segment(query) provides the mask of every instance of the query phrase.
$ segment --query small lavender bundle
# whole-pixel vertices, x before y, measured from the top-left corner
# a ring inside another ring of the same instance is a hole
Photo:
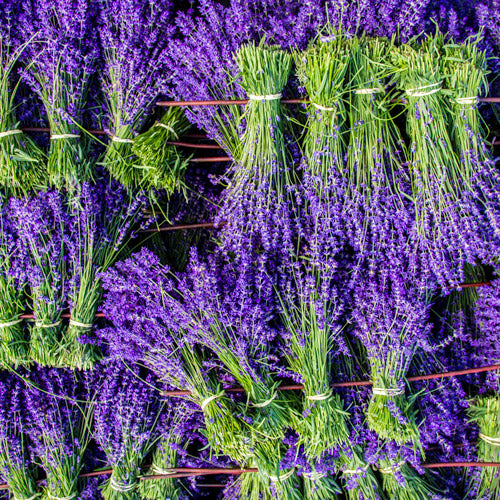
[[[105,367],[101,377],[97,376],[95,383],[96,395],[94,401],[94,429],[93,436],[106,455],[109,464],[113,469],[112,475],[103,485],[102,494],[105,500],[116,499],[139,500],[139,475],[145,458],[152,450],[160,436],[158,424],[163,405],[160,400],[159,393],[154,387],[155,379],[149,374],[143,375],[139,369],[124,367],[120,364],[111,364]]]
[[[37,368],[31,371],[27,378],[24,392],[27,417],[26,428],[32,455],[38,459],[46,474],[46,482],[43,493],[48,499],[76,498],[80,492],[79,475],[83,465],[83,457],[90,437],[89,426],[89,409],[80,399],[80,385],[73,372],[62,370]]]
[[[0,204],[0,367],[12,365],[17,366],[28,362],[29,343],[20,317],[25,311],[25,284],[27,280],[25,254],[22,250],[13,220],[7,203],[2,200]]]
[[[23,6],[20,27],[26,41],[32,38],[36,29],[36,40],[27,45],[27,67],[23,73],[26,80],[32,89],[41,99],[45,108],[50,128],[50,147],[47,166],[50,183],[58,189],[65,187],[71,189],[78,184],[91,178],[93,174],[86,147],[80,136],[90,77],[93,73],[97,52],[93,27],[94,23],[94,14],[92,3],[87,0],[46,0],[42,2],[25,2]]]
[[[93,185],[86,183],[75,189],[68,201],[69,218],[67,256],[70,279],[68,292],[71,317],[64,339],[64,355],[60,365],[80,369],[92,368],[101,355],[91,334],[97,311],[102,295],[100,273],[105,271],[114,264],[129,241],[135,235],[134,231],[135,227],[141,227],[139,223],[143,216],[144,199],[139,196],[131,199],[126,190],[116,182],[103,179]]]
[[[13,74],[15,66],[22,55],[25,48],[16,38],[12,18],[11,6],[3,4],[0,8],[0,66],[1,70],[0,85],[0,185],[15,194],[22,193],[34,188],[40,188],[46,185],[46,177],[45,156],[32,139],[21,131],[15,113],[15,99],[19,83],[15,81]]]
[[[38,494],[35,479],[35,467],[29,452],[26,424],[26,411],[23,396],[23,384],[17,376],[12,374],[2,373],[0,388],[0,477],[7,483],[14,498],[21,499],[37,498]]]
[[[476,399],[469,410],[470,419],[478,425],[479,429],[479,442],[477,446],[477,457],[479,461],[486,462],[500,462],[500,405],[498,396],[484,396]],[[469,487],[469,493],[473,493],[475,498],[479,499],[488,498],[497,498],[500,493],[500,479],[496,470],[492,467],[483,467],[480,471],[473,479],[472,483]]]
[[[157,190],[164,190],[169,196],[177,190],[181,190],[184,185],[183,179],[185,171],[189,164],[189,159],[179,152],[176,146],[169,144],[169,141],[178,140],[191,126],[184,113],[183,109],[179,107],[170,107],[163,115],[150,129],[136,137],[132,146],[132,151],[137,157],[137,168],[143,169],[140,187],[146,191]]]
[[[113,177],[129,189],[141,185],[144,169],[137,162],[132,150],[134,138],[143,127],[148,117],[147,110],[163,90],[167,79],[164,51],[173,33],[173,26],[170,19],[172,5],[170,0],[152,2],[148,0],[105,0],[100,4],[99,23],[99,34],[103,60],[102,82],[108,118],[108,127],[112,135],[102,161]]]
[[[57,191],[47,191],[22,199],[11,199],[9,208],[22,250],[26,254],[27,267],[26,271],[33,308],[35,323],[31,330],[30,347],[30,357],[42,366],[57,366],[60,361],[63,347],[61,314],[66,306],[67,292],[67,261],[65,253],[69,223],[62,197]]]

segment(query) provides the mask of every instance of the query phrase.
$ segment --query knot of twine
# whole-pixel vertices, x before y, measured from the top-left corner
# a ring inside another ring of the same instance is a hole
[[[152,464],[151,469],[155,474],[164,475],[168,475],[175,474],[176,472],[176,470],[171,468],[168,468],[164,469],[161,467],[155,464]]]
[[[263,402],[259,403],[252,403],[252,406],[256,408],[262,408],[267,406],[272,403],[277,396],[277,392],[274,392],[271,397]]]
[[[210,396],[202,401],[200,405],[201,409],[204,410],[207,405],[211,402],[223,396],[224,394],[225,393],[221,392],[220,393]]]
[[[312,401],[320,401],[328,399],[332,396],[333,393],[331,389],[330,389],[325,392],[320,394],[314,395],[310,395],[306,396],[306,399]]]
[[[23,133],[23,131],[19,129],[11,129],[13,130],[9,130],[2,132],[0,132],[0,138],[12,135]]]
[[[50,324],[44,324],[43,322],[37,321],[35,322],[35,326],[39,328],[48,328],[55,327],[61,324],[62,322],[61,318],[60,320],[54,323]]]
[[[464,105],[469,105],[473,106],[479,102],[479,98],[476,96],[473,96],[469,97],[457,97],[455,100],[457,104]]]
[[[384,89],[378,88],[361,88],[354,90],[355,94],[371,94],[380,93],[384,91]]]
[[[74,138],[78,138],[81,136],[78,134],[73,134],[69,133],[67,134],[55,134],[50,136],[50,139],[53,140],[63,139]]]
[[[166,129],[172,133],[176,139],[179,139],[179,137],[175,130],[171,127],[168,125],[164,124],[160,122],[156,122],[155,125],[156,126],[162,127]]]
[[[400,463],[383,468],[379,468],[378,471],[383,474],[393,474],[396,472],[401,470],[401,466],[404,465],[404,462],[400,462]]]
[[[325,111],[336,111],[336,108],[334,107],[329,107],[323,106],[319,104],[312,101],[309,103],[314,107],[320,110]]]
[[[411,89],[406,89],[406,94],[413,97],[420,97],[430,95],[440,91],[442,88],[442,81],[435,83]],[[424,90],[428,88],[430,90]]]
[[[112,475],[110,479],[110,484],[111,488],[115,491],[122,492],[128,492],[133,490],[136,488],[137,484],[136,482],[129,484],[119,484]]]
[[[273,482],[275,483],[284,481],[292,476],[295,471],[294,467],[287,472],[283,474],[278,476],[270,475],[264,472],[264,475]]]
[[[122,138],[115,136],[113,136],[111,140],[113,141],[111,142],[124,143],[132,143],[134,142],[133,139],[128,139]]]
[[[20,318],[14,318],[14,319],[4,322],[0,322],[0,329],[2,328],[6,328],[21,323],[23,320]]]
[[[71,318],[70,317],[69,325],[72,326],[78,327],[84,329],[91,329],[93,325],[93,323],[83,323],[78,321]]]
[[[319,480],[326,477],[326,473],[323,473],[315,471],[311,471],[311,472],[304,473],[303,476],[310,480],[314,481]]]
[[[479,433],[479,435],[480,439],[489,444],[495,446],[500,446],[500,438],[488,436],[481,433]]]
[[[405,393],[405,389],[404,387],[398,388],[389,388],[377,387],[373,387],[372,391],[373,395],[377,395],[386,396],[390,397],[393,396],[401,395]]]
[[[50,491],[47,490],[47,495],[50,499],[55,500],[71,500],[77,497],[77,495],[78,494],[74,493],[69,496],[64,497],[60,497],[52,495]],[[36,499],[36,496],[35,497]]]
[[[276,100],[281,99],[282,95],[281,93],[275,93],[277,94],[261,95],[257,95],[249,94],[248,96],[250,100],[261,101],[265,101]]]

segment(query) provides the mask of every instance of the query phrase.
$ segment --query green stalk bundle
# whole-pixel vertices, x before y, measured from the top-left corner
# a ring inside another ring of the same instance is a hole
[[[422,475],[418,474],[411,466],[404,462],[399,463],[387,459],[380,461],[379,471],[382,477],[382,487],[389,500],[427,500],[434,497],[437,492],[436,488],[432,485],[426,474]],[[395,476],[397,474],[404,479],[404,485],[401,484]]]
[[[176,146],[166,143],[177,139],[188,131],[191,125],[187,119],[183,109],[179,107],[170,107],[164,114],[150,129],[136,137],[132,146],[132,151],[137,157],[138,168],[143,169],[140,187],[147,191],[162,189],[170,195],[177,189],[183,186],[183,179],[184,173],[189,163],[189,159],[179,152]]]
[[[302,500],[303,498],[298,487],[299,485],[295,478],[287,473],[281,473],[281,481],[279,476],[271,476],[274,481],[259,471],[258,473],[245,473],[239,476],[234,487],[238,492],[238,500]]]
[[[335,500],[342,491],[337,484],[333,475],[312,471],[312,472],[302,474],[303,484],[303,489],[304,499],[309,500]]]
[[[365,38],[352,43],[350,74],[350,81],[352,88],[349,111],[350,133],[347,162],[351,184],[356,186],[357,191],[363,193],[369,200],[372,187],[383,185],[393,193],[399,191],[394,184],[394,173],[402,170],[397,153],[404,141],[391,117],[391,112],[394,107],[394,92],[386,91],[394,68],[390,63],[391,42],[383,38]]]
[[[18,85],[11,86],[11,75],[20,54],[24,49],[23,45],[15,54],[11,53],[7,41],[0,38],[0,66],[1,70],[0,81],[0,185],[15,195],[25,193],[32,189],[40,189],[46,186],[47,182],[46,157],[31,138],[22,132],[15,117],[15,97]]]
[[[296,304],[285,303],[280,296],[283,322],[290,335],[288,342],[289,351],[286,355],[288,365],[293,373],[299,374],[303,382],[305,399],[301,414],[295,418],[295,426],[307,457],[313,460],[320,459],[325,451],[348,440],[349,433],[346,421],[350,414],[343,409],[343,402],[338,394],[334,394],[330,387],[332,381],[330,371],[332,350],[335,344],[336,336],[340,334],[340,329],[334,330],[331,325],[330,316],[335,317],[335,304],[320,300],[318,294],[307,297],[305,290],[300,290]],[[321,272],[317,272],[315,290],[319,290],[322,284]],[[319,301],[322,305],[323,311],[316,310]],[[320,322],[319,315],[323,316]]]
[[[471,420],[477,423],[480,432],[479,437],[479,442],[477,448],[477,457],[479,461],[488,462],[500,462],[500,404],[498,396],[489,396],[478,398],[470,408],[469,413]],[[482,467],[475,478],[469,489],[476,492],[476,496],[477,500],[488,498],[499,498],[500,494],[500,479],[497,468],[491,467]]]
[[[310,102],[307,106],[307,121],[304,128],[303,148],[307,161],[306,169],[310,172],[312,178],[318,178],[322,180],[321,185],[327,184],[333,172],[337,172],[341,177],[345,174],[343,164],[343,160],[346,148],[346,126],[347,114],[343,96],[349,90],[350,84],[346,79],[350,59],[349,42],[339,34],[333,38],[329,37],[328,41],[324,41],[320,38],[312,43],[305,52],[294,52],[297,76],[309,96]]]
[[[461,170],[462,175],[460,180],[466,187],[470,187],[470,182],[477,173],[477,165],[483,161],[492,161],[485,144],[481,117],[477,106],[479,96],[488,91],[486,57],[485,52],[479,49],[478,45],[481,41],[481,37],[477,36],[459,44],[446,44],[443,48],[443,62],[445,77],[446,93],[449,97],[448,102],[448,113],[452,124],[451,135],[454,149],[460,154]]]
[[[431,214],[434,219],[435,230],[439,233],[439,222],[447,216],[447,209],[449,205],[461,199],[464,183],[462,167],[457,154],[453,151],[448,122],[448,98],[443,91],[444,78],[441,55],[442,40],[441,35],[437,34],[434,38],[428,37],[418,45],[403,45],[392,50],[393,60],[400,86],[404,91],[407,121],[406,128],[411,144],[409,155],[409,165],[416,215],[418,233],[424,236],[426,221]],[[435,234],[434,238],[439,238],[439,234]]]
[[[292,64],[292,57],[277,46],[267,46],[262,43],[258,46],[252,43],[240,47],[235,56],[241,80],[241,85],[248,94],[249,100],[243,116],[246,126],[241,142],[241,151],[234,158],[236,163],[233,169],[232,192],[237,193],[248,183],[268,186],[269,197],[274,192],[280,195],[286,194],[286,187],[294,183],[292,167],[287,157],[284,134],[285,122],[282,112],[280,98],[290,75]]]

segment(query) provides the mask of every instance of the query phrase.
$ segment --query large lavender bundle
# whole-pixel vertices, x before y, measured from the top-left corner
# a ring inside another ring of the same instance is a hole
[[[16,117],[16,95],[20,81],[15,76],[15,67],[26,48],[19,40],[19,34],[16,30],[16,24],[13,20],[12,5],[5,1],[0,7],[0,66],[1,70],[0,87],[0,185],[14,193],[25,192],[32,188],[44,187],[46,180],[45,155],[30,137],[25,135],[19,127],[19,123]]]
[[[18,199],[11,199],[9,209],[22,251],[26,256],[26,271],[32,303],[35,323],[31,330],[30,347],[30,357],[40,365],[57,366],[64,348],[61,315],[66,306],[68,289],[67,284],[67,260],[65,254],[68,236],[68,229],[70,225],[62,196],[57,191],[46,191],[30,197]]]
[[[19,25],[24,35],[25,42],[31,39],[36,31],[35,40],[28,44],[25,58],[27,66],[23,74],[33,91],[38,94],[44,105],[50,128],[50,148],[47,167],[50,183],[58,188],[65,187],[69,189],[90,178],[93,174],[85,144],[80,137],[89,81],[94,69],[97,52],[93,27],[95,13],[91,2],[87,0],[45,0],[41,2],[23,2]]]
[[[28,340],[21,320],[19,316],[24,313],[25,305],[25,286],[27,278],[26,269],[27,259],[22,249],[16,227],[7,202],[3,201],[0,204],[0,340],[0,366],[4,367],[11,365],[17,366],[28,362],[28,353],[29,349]]]
[[[37,487],[35,480],[35,468],[28,444],[26,411],[23,390],[24,385],[17,375],[2,373],[0,388],[0,475],[7,484],[14,498],[23,499],[34,498],[38,496]]]
[[[139,475],[144,459],[153,448],[160,435],[159,420],[163,405],[159,398],[159,392],[154,387],[155,379],[147,374],[143,377],[139,369],[125,367],[118,364],[109,364],[104,370],[102,378],[97,376],[95,382],[96,395],[94,399],[94,431],[93,436],[105,453],[108,463],[113,469],[112,475],[103,485],[102,494],[105,499],[139,499]]]
[[[139,196],[131,199],[125,189],[115,182],[104,179],[93,185],[86,183],[75,190],[72,197],[68,200],[69,208],[67,256],[69,272],[71,276],[68,295],[71,315],[69,326],[64,336],[64,350],[59,365],[82,369],[91,368],[100,356],[91,332],[98,306],[102,296],[100,273],[112,266],[135,233],[135,227],[143,218],[144,199]]]
[[[83,465],[83,457],[90,437],[89,420],[89,409],[81,399],[80,385],[74,373],[69,371],[39,368],[32,370],[27,380],[24,392],[25,396],[25,408],[27,413],[26,432],[29,437],[30,453],[39,460],[46,474],[44,493],[48,498],[74,498],[78,496],[80,488],[79,475]]]
[[[103,63],[101,78],[105,98],[108,123],[107,127],[112,135],[102,162],[110,172],[111,176],[127,187],[135,187],[140,185],[143,173],[132,153],[133,138],[140,132],[148,118],[147,110],[164,89],[167,79],[164,51],[173,33],[170,17],[172,5],[171,0],[163,0],[156,2],[149,0],[122,0],[118,1],[104,0],[100,5],[98,24]]]

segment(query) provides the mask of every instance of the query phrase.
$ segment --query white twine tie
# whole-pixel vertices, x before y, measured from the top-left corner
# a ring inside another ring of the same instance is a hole
[[[3,131],[5,132],[0,132],[0,138],[12,135],[23,133],[23,131],[19,129],[11,129],[13,130]]]
[[[404,465],[404,462],[397,464],[387,467],[383,468],[379,468],[378,471],[383,474],[393,474],[396,472],[401,470],[401,466]]]
[[[314,102],[311,101],[311,105],[316,108],[323,111],[334,111],[337,109],[334,107],[329,107],[323,106]]]
[[[357,89],[354,91],[356,95],[357,94],[373,94],[383,92],[383,89],[379,88],[360,88],[362,89]]]
[[[249,94],[248,96],[250,100],[261,101],[265,101],[276,100],[281,99],[282,95],[281,93],[275,93],[277,94],[261,95],[257,95]]]
[[[59,134],[51,135],[50,138],[52,140],[64,139],[71,138],[78,138],[81,136],[78,134],[71,134],[67,133],[69,134]]]
[[[71,326],[80,327],[78,328],[86,329],[90,329],[93,327],[93,323],[84,323],[77,321],[73,319],[70,319],[69,324]]]
[[[480,433],[479,436],[483,441],[493,446],[500,446],[500,438],[491,437]]]
[[[176,472],[176,470],[171,468],[164,469],[155,464],[154,463],[151,467],[152,471],[156,474],[163,475],[168,475],[175,474]]]
[[[259,403],[252,403],[252,406],[256,408],[262,408],[267,406],[272,403],[277,396],[277,394],[275,391],[272,396],[267,400],[263,402]]]
[[[41,322],[37,321],[35,322],[35,326],[39,328],[48,328],[55,327],[61,324],[62,322],[62,320],[60,320],[56,322],[51,324],[45,324]]]
[[[179,139],[179,137],[175,130],[171,127],[168,125],[158,122],[154,125],[165,128],[166,129],[172,133],[176,139]]]
[[[3,328],[7,328],[11,326],[13,326],[22,322],[23,321],[21,318],[17,318],[3,323],[0,323],[0,329]]]
[[[269,478],[272,482],[276,483],[277,482],[282,482],[289,478],[294,474],[295,468],[291,468],[287,473],[278,476],[270,475],[264,473],[265,476]]]
[[[365,472],[368,469],[369,465],[366,466],[361,468],[362,467],[360,467],[356,469],[347,469],[342,471],[343,474],[357,474]]]
[[[110,480],[110,484],[111,488],[115,491],[122,492],[127,492],[131,491],[135,489],[137,485],[137,483],[135,482],[131,484],[126,484],[124,485],[120,484],[111,476]]]
[[[222,397],[222,395],[224,394],[220,393],[211,396],[203,400],[200,406],[203,411],[207,405],[211,402],[218,398]]]
[[[133,139],[128,139],[117,137],[118,136],[113,136],[112,138],[112,142],[123,143],[132,143],[134,142]]]
[[[413,97],[421,97],[433,94],[440,91],[442,88],[442,81],[438,82],[424,86],[411,89],[406,89],[406,94]],[[426,91],[425,89],[431,89]]]
[[[469,97],[457,97],[455,100],[457,104],[464,105],[469,105],[473,106],[479,102],[479,98],[476,96],[473,96]]]
[[[390,397],[393,396],[401,395],[405,393],[405,388],[389,388],[377,387],[373,387],[372,391],[373,395],[377,395],[386,396]]]
[[[326,477],[326,474],[315,471],[311,471],[311,472],[304,473],[303,476],[312,481],[320,480],[321,479]]]
[[[329,390],[321,394],[314,395],[310,395],[306,396],[306,399],[312,401],[320,401],[325,400],[331,397],[333,391]]]
[[[40,493],[36,493],[30,497],[18,497],[14,496],[13,499],[14,500],[34,500],[39,497]]]
[[[50,499],[55,500],[71,500],[77,497],[77,495],[78,494],[74,493],[72,495],[64,497],[60,497],[52,495],[50,491],[47,490],[47,495]]]

